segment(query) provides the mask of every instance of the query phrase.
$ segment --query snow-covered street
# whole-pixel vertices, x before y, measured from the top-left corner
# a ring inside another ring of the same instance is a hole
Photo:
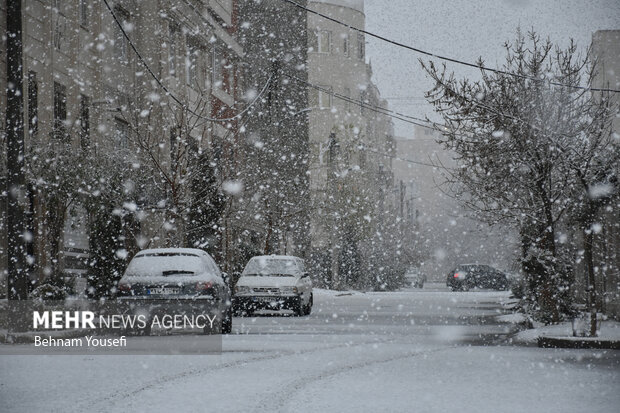
[[[508,292],[450,292],[441,284],[428,284],[423,290],[413,289],[389,293],[341,293],[315,289],[315,305],[312,315],[305,317],[260,314],[251,318],[234,318],[233,334],[224,337],[222,355],[196,356],[0,356],[0,398],[5,412],[49,411],[68,412],[97,411],[169,411],[182,407],[183,411],[251,412],[348,411],[363,412],[448,411],[457,406],[460,412],[550,412],[615,411],[620,403],[620,354],[611,350],[560,350],[513,346],[506,341],[515,326],[496,323],[496,315],[507,313]],[[179,336],[158,335],[147,339],[169,341],[172,347]]]
[[[445,1],[411,0],[0,0],[0,413],[165,412],[302,412],[620,413],[620,0],[565,1],[561,0]]]

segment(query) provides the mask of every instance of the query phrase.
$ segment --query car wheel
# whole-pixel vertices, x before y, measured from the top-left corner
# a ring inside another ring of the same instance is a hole
[[[212,328],[210,323],[205,323],[202,333],[204,335],[211,335],[224,334],[224,329],[226,325],[226,318],[224,318],[221,322],[217,322],[217,320],[213,323]],[[227,312],[227,316],[228,318],[228,314]]]
[[[244,306],[241,311],[242,316],[248,317],[252,317],[254,314],[256,310],[254,304],[249,304],[245,306]]]
[[[293,311],[295,316],[301,316],[305,315],[305,307],[301,296],[299,296],[299,298],[297,302],[294,305]]]
[[[309,301],[306,307],[305,308],[305,312],[304,310],[305,315],[310,315],[312,310],[313,302],[313,294],[311,294],[310,297]]]
[[[135,330],[137,335],[142,336],[150,336],[151,334],[151,320],[148,321],[150,322],[147,322],[144,328],[139,328]]]
[[[202,332],[203,335],[211,335],[218,334],[222,333],[223,323],[218,323],[211,328],[210,326],[205,325]]]

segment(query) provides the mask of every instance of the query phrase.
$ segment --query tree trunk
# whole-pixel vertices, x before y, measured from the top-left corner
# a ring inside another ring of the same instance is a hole
[[[48,218],[48,244],[50,256],[50,276],[47,280],[58,286],[63,285],[63,258],[61,254],[64,248],[64,230],[67,208],[65,202],[55,197],[53,197],[49,203],[47,212]]]
[[[267,231],[265,239],[264,250],[264,255],[268,255],[270,251],[270,239],[272,235],[273,229],[273,220],[271,216],[271,214],[269,214]]]
[[[593,232],[588,226],[584,233],[584,258],[587,274],[587,284],[588,300],[590,315],[590,336],[595,337],[597,334],[597,299],[596,282],[594,270],[593,249]]]

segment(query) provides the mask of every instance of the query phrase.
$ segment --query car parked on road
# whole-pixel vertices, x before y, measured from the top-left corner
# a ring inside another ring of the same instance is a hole
[[[262,309],[279,310],[284,309],[293,310],[294,314],[298,316],[310,314],[313,304],[312,282],[302,259],[295,256],[269,255],[267,256],[256,256],[250,259],[242,273],[236,285],[234,299],[234,307],[237,313],[251,315],[254,311]]]
[[[423,286],[426,281],[426,275],[421,272],[419,268],[415,267],[409,267],[405,273],[405,278],[409,285],[410,286],[416,288],[423,288]]]
[[[474,264],[460,264],[447,274],[447,286],[454,290],[459,290],[466,291],[474,288],[487,289],[505,290],[509,287],[509,283],[506,274],[488,265]]]
[[[211,316],[217,316],[219,330],[215,332],[230,333],[232,326],[232,301],[231,292],[223,274],[209,254],[202,250],[189,248],[143,249],[133,257],[117,286],[117,301],[130,307],[134,311],[147,311],[150,318],[163,313],[191,315],[207,314]],[[151,333],[148,326],[141,333],[147,335]],[[214,332],[205,326],[204,333]]]

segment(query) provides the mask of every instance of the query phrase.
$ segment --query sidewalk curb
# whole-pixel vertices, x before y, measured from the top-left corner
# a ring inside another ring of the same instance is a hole
[[[545,348],[559,348],[582,349],[607,349],[620,350],[620,341],[607,339],[585,338],[561,337],[553,337],[539,336],[537,340],[538,347]]]

